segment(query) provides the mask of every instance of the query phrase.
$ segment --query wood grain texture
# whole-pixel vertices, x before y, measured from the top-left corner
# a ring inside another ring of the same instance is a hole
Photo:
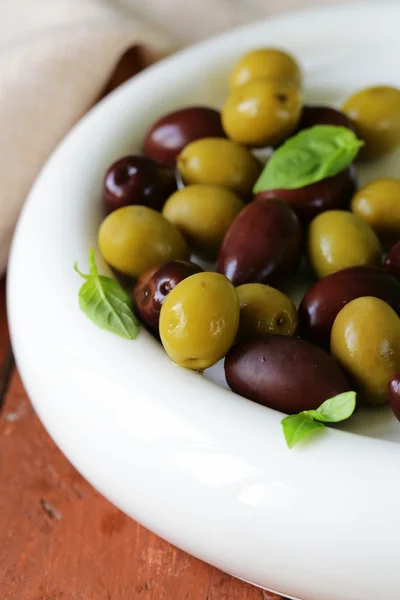
[[[4,396],[8,383],[9,379],[14,363],[13,357],[10,345],[9,333],[8,328],[6,310],[6,281],[4,277],[0,281],[0,408],[1,408]]]
[[[177,549],[134,522],[110,504],[83,479],[56,447],[43,428],[28,399],[16,370],[14,370],[10,381],[0,419],[0,600],[280,600],[279,596],[268,593],[234,579]]]
[[[44,430],[27,398],[17,372],[13,372],[0,421],[0,468],[1,472],[0,485],[1,511],[0,518],[0,600],[266,600],[279,600],[278,596],[263,591],[234,579],[177,549],[148,531],[127,517],[98,494],[77,472],[60,452]]]

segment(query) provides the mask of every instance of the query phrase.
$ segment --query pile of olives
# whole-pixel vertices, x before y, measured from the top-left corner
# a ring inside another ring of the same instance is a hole
[[[364,144],[358,159],[366,161],[391,152],[400,142],[400,89],[384,86],[361,89],[345,101],[341,110],[328,106],[304,106],[302,102],[302,72],[296,60],[286,52],[266,47],[243,55],[233,67],[230,78],[230,92],[221,110],[203,106],[185,107],[163,116],[150,127],[143,142],[143,155],[124,156],[111,165],[104,177],[103,193],[106,216],[99,229],[98,243],[105,260],[120,274],[133,278],[133,300],[138,317],[160,340],[174,364],[201,372],[224,358],[226,381],[232,390],[256,402],[287,413],[317,408],[323,401],[345,391],[356,389],[360,403],[381,404],[389,401],[400,420],[400,179],[379,179],[357,190],[356,168],[352,163],[335,175],[297,189],[269,189],[252,194],[263,167],[254,149],[269,148],[273,156],[290,136],[320,124],[350,128]],[[284,292],[302,262],[311,269],[316,280],[297,307]],[[216,271],[205,271],[189,258],[193,256],[216,263]]]

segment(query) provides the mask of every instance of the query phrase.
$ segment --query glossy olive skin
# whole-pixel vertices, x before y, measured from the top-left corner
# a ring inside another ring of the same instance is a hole
[[[121,158],[110,166],[104,178],[103,185],[103,198],[106,211],[108,213],[128,205],[144,205],[159,211],[168,197],[176,188],[176,183],[173,172],[168,169],[161,168],[151,159],[141,156],[132,155]]]
[[[389,382],[388,389],[388,397],[391,407],[396,418],[400,421],[400,373],[395,374]]]
[[[324,125],[343,126],[353,131],[354,131],[354,126],[350,119],[342,112],[329,106],[317,105],[305,105],[303,107],[299,123],[297,128],[297,132],[304,129],[307,129],[316,125]]]
[[[400,237],[400,179],[388,178],[377,179],[360,188],[351,201],[351,208],[352,212],[362,218],[379,236],[384,241],[391,241],[391,243]]]
[[[147,207],[135,205],[121,208],[113,212],[106,217],[100,226],[98,234],[98,243],[102,254],[107,263],[123,274],[132,277],[137,278],[143,273],[155,265],[165,263],[171,260],[187,260],[189,256],[189,251],[186,243],[181,233],[174,225],[170,223],[158,212]]]
[[[387,302],[400,316],[400,282],[393,276],[382,268],[362,266],[358,266],[341,270],[325,277],[312,286],[301,301],[299,309],[300,336],[314,343],[324,345],[329,344],[331,331],[335,318],[343,307],[354,299],[365,296],[373,296]]]
[[[347,99],[341,109],[350,119],[353,123],[357,136],[366,142],[359,155],[365,158],[373,158],[381,156],[390,152],[400,144],[400,89],[388,86],[375,86],[360,90]]]
[[[298,326],[298,316],[296,308],[290,298],[280,291],[275,288],[259,283],[249,283],[237,287],[236,291],[238,295],[240,304],[240,319],[237,339],[243,341],[251,338],[257,335],[272,334],[288,335],[291,336],[296,334]]]
[[[354,165],[336,175],[307,186],[297,189],[287,189],[265,190],[255,195],[254,200],[275,198],[279,198],[285,201],[296,213],[302,223],[307,224],[316,216],[322,212],[329,210],[345,208],[349,205],[351,199],[357,188],[356,175]]]
[[[199,106],[194,106],[181,109],[167,114],[155,122],[146,134],[143,147],[144,153],[155,161],[163,165],[175,168],[176,158],[186,145],[195,140],[206,137],[226,137],[221,122],[221,116],[219,111],[211,108]]]
[[[249,196],[262,168],[259,162],[250,152],[247,148],[231,140],[212,137],[197,140],[187,145],[179,155],[177,159],[177,168],[185,184],[202,184],[219,185],[227,188],[240,195]]]
[[[232,391],[258,403],[276,410],[291,414],[306,410],[315,409],[327,399],[351,389],[347,380],[340,368],[326,352],[304,340],[292,337],[277,335],[266,335],[235,345],[225,358],[225,373],[227,382]]]
[[[225,237],[219,253],[217,264],[217,271],[224,274],[237,286],[247,283],[264,283],[273,284],[296,273],[302,254],[302,231],[298,218],[289,206],[282,201],[277,199],[252,202],[242,210],[233,222]]]
[[[319,214],[312,221],[308,229],[307,247],[309,260],[316,275],[320,278],[348,267],[365,265],[376,266],[381,263],[381,247],[375,232],[359,217],[349,212],[341,210],[331,210]]]
[[[152,328],[158,329],[161,307],[168,293],[179,283],[184,279],[192,275],[203,271],[201,267],[189,261],[171,261],[161,266],[156,266],[151,268],[140,276],[135,285],[133,291],[134,305],[141,320]]]
[[[331,355],[347,373],[360,395],[360,399],[369,404],[382,404],[388,402],[388,385],[391,378],[400,371],[400,319],[394,310],[381,299],[366,296],[354,300],[344,306],[335,319],[331,334]]]
[[[181,231],[192,250],[203,257],[215,260],[224,237],[235,217],[244,208],[244,204],[237,194],[226,188],[202,184],[187,185],[170,196],[163,208],[162,214]]]
[[[239,300],[234,287],[225,277],[217,273],[205,272],[193,275],[183,280],[169,293],[165,299],[160,312],[159,330],[162,343],[167,353],[176,364],[194,370],[201,371],[211,366],[225,356],[235,340],[239,322]]]
[[[222,121],[224,129],[229,138],[235,141],[249,146],[258,147],[274,146],[290,136],[297,126],[301,111],[301,94],[298,88],[284,81],[273,79],[257,79],[248,82],[234,90],[227,99],[222,110]]]
[[[301,74],[299,65],[293,57],[287,53],[277,49],[271,48],[261,48],[251,51],[240,57],[232,70],[230,77],[230,83],[231,91],[250,81],[268,78],[273,78],[289,82],[296,87],[300,86],[301,82]]]
[[[386,257],[384,263],[384,267],[392,274],[396,277],[400,279],[400,239],[391,249]]]

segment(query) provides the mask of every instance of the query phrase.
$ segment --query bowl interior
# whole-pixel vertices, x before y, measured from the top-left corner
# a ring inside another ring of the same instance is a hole
[[[92,201],[88,197],[88,207],[96,207],[96,214],[90,213],[91,238],[102,219],[99,188],[105,166],[113,160],[127,153],[140,152],[145,132],[155,119],[167,112],[188,105],[202,104],[218,108],[222,106],[228,92],[228,77],[231,66],[243,52],[261,45],[275,45],[293,53],[300,61],[304,74],[304,102],[308,104],[327,104],[339,108],[346,97],[361,87],[379,84],[400,85],[400,77],[393,68],[392,57],[396,55],[398,42],[390,38],[371,40],[368,45],[355,46],[348,24],[344,24],[339,43],[323,42],[323,52],[318,34],[310,38],[302,37],[300,27],[292,43],[288,32],[283,45],[281,29],[275,36],[273,32],[265,39],[261,28],[255,28],[251,45],[239,35],[236,45],[225,46],[222,41],[214,43],[214,51],[205,56],[200,52],[198,61],[191,59],[192,64],[179,73],[172,70],[161,72],[158,88],[142,86],[142,100],[132,111],[127,102],[121,107],[123,112],[118,117],[118,127],[112,139],[106,139],[104,150],[99,152],[97,167],[88,186],[96,198]],[[341,425],[341,429],[361,435],[400,442],[400,429],[388,406],[376,408],[363,408],[349,421]],[[380,176],[396,176],[400,162],[400,149],[385,158],[357,166],[358,177],[360,185]],[[296,279],[288,285],[286,291],[297,304],[315,279],[304,263]],[[227,388],[222,361],[205,372],[205,377],[219,386]],[[193,257],[195,261],[210,269],[214,267]],[[151,340],[155,353],[160,351],[159,345]]]

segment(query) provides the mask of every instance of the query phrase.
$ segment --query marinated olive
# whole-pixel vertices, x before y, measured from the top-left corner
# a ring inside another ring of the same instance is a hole
[[[284,294],[280,291],[272,287],[257,283],[251,283],[242,285],[236,288],[240,304],[240,317],[238,335],[238,340],[245,340],[257,335],[268,334],[294,335],[297,331],[298,321],[297,311],[292,301]]]
[[[163,214],[168,220],[179,228],[192,249],[206,258],[215,259],[226,232],[236,216],[244,206],[242,200],[231,190],[215,185],[196,184],[187,186],[174,193],[168,200],[163,209]]]
[[[203,370],[214,364],[226,354],[233,343],[237,332],[239,321],[239,300],[233,285],[223,276],[217,273],[206,272],[193,275],[180,282],[166,297],[162,306],[160,316],[160,336],[165,349],[172,360],[179,365],[194,370]]]
[[[196,106],[184,108],[168,114],[155,122],[146,135],[143,148],[146,155],[150,157],[157,162],[167,166],[174,167],[176,162],[176,158],[183,148],[191,142],[200,138],[209,137],[225,137],[221,122],[221,117],[219,111],[206,107]]]
[[[400,282],[383,268],[361,266],[359,267],[351,267],[334,273],[322,279],[309,289],[300,304],[299,311],[300,335],[312,342],[320,344],[329,344],[331,331],[334,320],[344,305],[359,297],[372,296],[387,302],[400,315]]]
[[[202,268],[192,262],[175,260],[167,263],[161,266],[156,266],[151,268],[141,275],[134,287],[133,293],[135,306],[139,316],[143,322],[153,328],[158,328],[160,311],[165,298],[172,289],[184,279],[196,273],[203,272]]]
[[[152,266],[172,260],[187,260],[189,253],[185,240],[179,230],[159,213],[145,206],[127,206],[112,212],[101,224],[98,235],[98,243],[104,259],[113,267],[124,274],[136,278]]]
[[[298,267],[302,252],[302,231],[298,218],[289,206],[279,199],[253,201],[242,210],[233,222],[225,237],[218,256],[217,271],[224,274],[237,286],[246,283],[271,283],[278,282],[283,278],[294,274]]]
[[[351,204],[351,210],[360,217],[384,240],[390,240],[397,239],[400,235],[400,179],[378,179],[373,181],[359,189],[353,198]]]
[[[354,300],[347,304],[338,314],[333,324],[331,336],[331,354],[345,370],[354,382],[360,393],[362,401],[372,404],[381,404],[388,401],[388,386],[390,378],[400,371],[400,320],[395,311],[384,301],[374,297],[362,297]]]
[[[352,166],[334,176],[326,178],[313,184],[296,189],[285,189],[267,190],[260,192],[255,196],[255,200],[262,199],[279,198],[283,200],[294,210],[301,221],[306,224],[317,215],[324,211],[343,208],[347,207],[356,189],[356,185],[355,168]]]
[[[220,185],[240,194],[249,195],[261,171],[261,164],[247,149],[234,141],[220,138],[205,138],[193,142],[186,146],[178,157],[177,164],[180,175],[186,184],[200,183],[214,185]]]
[[[103,197],[106,210],[109,213],[119,208],[129,205],[145,205],[159,211],[168,197],[176,188],[174,173],[169,169],[159,167],[153,160],[142,156],[126,156],[113,163],[106,173],[103,184]]]
[[[301,94],[299,89],[284,81],[273,79],[256,79],[246,83],[234,90],[228,98],[222,110],[222,121],[225,132],[234,141],[248,145],[257,147],[274,146],[289,136],[295,129],[299,121],[301,109]]]
[[[386,258],[384,264],[385,268],[396,277],[400,278],[400,239],[391,249]]]
[[[310,128],[316,125],[323,125],[344,126],[354,131],[354,127],[351,121],[344,113],[329,106],[313,106],[307,105],[303,107],[297,131]]]
[[[262,48],[251,51],[240,58],[232,70],[230,78],[230,86],[232,90],[252,80],[266,78],[274,78],[288,81],[294,85],[299,86],[301,82],[301,74],[299,65],[294,58],[287,53],[277,49],[269,48]]]
[[[388,391],[388,397],[391,407],[396,418],[400,421],[400,372],[391,378],[389,382]]]
[[[371,158],[381,156],[393,150],[400,142],[400,89],[387,86],[377,86],[360,90],[345,101],[341,109],[353,122],[357,136],[365,141],[365,147],[361,149],[361,155]]]
[[[371,228],[358,216],[342,210],[331,210],[320,214],[311,222],[308,233],[308,253],[311,265],[316,274],[320,278],[350,266],[370,265],[375,266],[379,264],[381,259],[381,250],[379,240]]]
[[[326,352],[304,340],[292,337],[277,335],[265,335],[234,346],[227,355],[225,361],[225,370],[226,380],[230,388],[235,392],[262,405],[287,413],[297,413],[304,410],[316,409],[322,402],[336,395],[350,390],[349,384],[340,368]]]

